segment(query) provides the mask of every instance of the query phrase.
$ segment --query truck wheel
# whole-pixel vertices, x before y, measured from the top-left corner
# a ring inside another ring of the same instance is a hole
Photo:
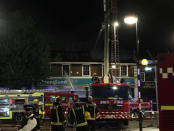
[[[126,118],[123,122],[124,125],[128,125],[129,124],[129,120],[127,119]]]
[[[21,113],[16,113],[14,118],[16,122],[22,122],[23,118],[23,114]]]

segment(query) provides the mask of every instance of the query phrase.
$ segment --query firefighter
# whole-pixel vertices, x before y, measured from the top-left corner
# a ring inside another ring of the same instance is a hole
[[[93,84],[100,83],[100,81],[96,74],[97,73],[94,73],[92,79]]]
[[[78,102],[80,101],[76,99],[75,101],[74,99],[74,105],[72,109],[70,110],[70,114],[69,118],[70,124],[75,126],[76,127],[76,131],[88,131],[87,120],[86,122],[85,115],[85,109],[84,105],[83,105]]]
[[[33,112],[37,121],[37,130],[40,130],[40,117],[39,110],[40,112],[39,104],[39,100],[38,99],[34,99],[33,102],[33,109],[34,107]]]
[[[37,131],[36,127],[37,129],[37,121],[33,113],[33,105],[24,105],[25,112],[25,116],[23,122],[21,123],[21,127],[17,130],[20,131]]]
[[[85,112],[86,116],[86,119],[88,123],[88,125],[89,131],[95,131],[96,119],[96,114],[98,111],[96,105],[93,101],[93,99],[91,95],[90,97],[89,95],[88,100],[86,104],[86,114]]]
[[[51,110],[51,131],[65,131],[64,125],[66,121],[65,118],[64,114],[64,110],[61,104],[60,103],[60,96],[57,96],[55,99],[55,101]]]

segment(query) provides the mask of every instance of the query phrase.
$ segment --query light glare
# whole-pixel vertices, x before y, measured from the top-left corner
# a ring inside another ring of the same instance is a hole
[[[112,65],[112,68],[115,69],[116,69],[116,65]]]
[[[119,23],[118,22],[114,22],[114,27],[118,27],[119,25]]]
[[[124,22],[127,24],[133,24],[137,23],[138,19],[137,17],[133,16],[129,16],[124,18]]]
[[[113,86],[113,88],[112,86],[113,90],[117,90],[118,89],[117,86]]]
[[[145,67],[145,71],[151,71],[153,69],[150,67]]]

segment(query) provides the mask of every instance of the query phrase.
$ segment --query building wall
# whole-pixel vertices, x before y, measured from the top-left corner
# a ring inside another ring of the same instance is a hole
[[[64,86],[69,87],[67,86],[81,87],[85,87],[89,86],[92,82],[91,80],[94,73],[96,73],[99,78],[102,78],[104,70],[103,65],[105,63],[101,62],[50,62],[50,78],[41,82],[40,83],[41,86],[53,86],[60,87]],[[112,72],[112,76],[114,80],[114,82],[118,82],[122,79],[124,79],[124,82],[128,84],[134,91],[135,96],[137,96],[136,94],[138,93],[137,84],[137,70],[136,63],[120,63],[114,68],[110,67],[110,71]]]
[[[70,74],[71,72],[70,76],[75,76],[73,77],[78,76],[82,76],[82,64],[71,64],[70,67]]]
[[[91,74],[92,76],[95,72],[97,74],[95,75],[102,77],[102,64],[92,64],[90,66],[91,70]]]

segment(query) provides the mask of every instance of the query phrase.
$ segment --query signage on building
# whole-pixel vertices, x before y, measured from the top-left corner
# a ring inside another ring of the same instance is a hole
[[[66,79],[68,78],[48,78],[50,79],[43,80],[39,82],[38,86],[67,86],[71,85],[74,86],[72,85],[79,86],[77,85],[88,86],[90,83],[91,85],[91,78],[72,78]]]
[[[142,82],[143,88],[155,88],[155,82]]]
[[[124,82],[128,84],[129,85],[134,85],[135,83],[135,79],[133,78],[124,78]]]

